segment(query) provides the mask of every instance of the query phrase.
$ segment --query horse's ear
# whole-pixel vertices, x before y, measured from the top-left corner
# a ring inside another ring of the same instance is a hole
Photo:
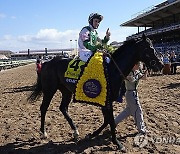
[[[145,40],[146,40],[146,37],[144,33],[142,35],[142,39]]]

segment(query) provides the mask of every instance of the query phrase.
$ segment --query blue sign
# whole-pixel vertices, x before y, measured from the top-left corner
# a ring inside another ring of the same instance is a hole
[[[86,81],[83,86],[83,91],[87,97],[94,98],[98,96],[101,92],[102,87],[99,81],[95,79],[90,79]]]

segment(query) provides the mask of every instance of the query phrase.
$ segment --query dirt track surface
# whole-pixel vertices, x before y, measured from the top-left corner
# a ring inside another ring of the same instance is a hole
[[[93,153],[120,153],[112,143],[109,137],[109,126],[96,138],[91,140],[84,140],[85,136],[89,133],[91,133],[101,125],[103,119],[100,108],[95,106],[77,103],[71,103],[69,107],[69,112],[75,123],[78,127],[80,133],[79,142],[75,143],[72,139],[72,131],[63,116],[59,111],[59,104],[61,96],[59,92],[56,93],[51,103],[46,116],[46,127],[49,139],[41,140],[39,132],[40,124],[40,112],[39,110],[42,98],[36,102],[31,104],[27,103],[26,99],[30,91],[31,86],[36,82],[35,64],[31,64],[26,66],[16,68],[0,72],[0,154],[44,154],[75,153],[82,153],[86,154]],[[148,78],[148,80],[140,82],[139,91],[140,99],[144,113],[144,118],[149,132],[146,140],[149,142],[145,145],[141,144],[139,145],[143,147],[138,147],[135,143],[136,133],[137,131],[132,116],[125,120],[117,126],[117,132],[118,138],[125,147],[126,147],[127,153],[174,153],[179,154],[180,152],[180,102],[180,69],[178,69],[178,75],[173,75],[153,76]],[[114,102],[114,115],[117,115],[124,107],[126,103],[125,102],[121,104]]]

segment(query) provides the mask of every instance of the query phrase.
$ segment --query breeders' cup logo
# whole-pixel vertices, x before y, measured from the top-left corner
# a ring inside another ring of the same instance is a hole
[[[141,135],[139,134],[135,136],[134,141],[135,145],[140,146],[138,147],[142,148],[147,145],[148,141],[148,139],[147,135]]]
[[[66,78],[66,82],[71,83],[72,83],[76,84],[77,82],[77,80],[76,79]]]
[[[86,81],[83,86],[83,91],[87,97],[93,98],[97,97],[100,93],[101,91],[101,87],[102,89],[100,82],[98,80],[94,79],[90,79]]]

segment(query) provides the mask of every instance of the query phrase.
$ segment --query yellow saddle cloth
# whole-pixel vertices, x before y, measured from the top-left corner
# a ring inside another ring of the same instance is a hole
[[[96,52],[91,58],[84,69],[84,71],[82,75],[80,77],[78,81],[76,86],[76,90],[74,96],[74,101],[80,102],[84,102],[90,104],[101,106],[105,106],[107,98],[107,77],[105,72],[105,68],[103,60],[103,53],[99,52]]]
[[[68,67],[64,75],[65,79],[66,77],[66,82],[77,83],[77,79],[78,79],[82,70],[82,66],[85,65],[85,62],[84,62],[79,59],[73,59],[69,62]]]

